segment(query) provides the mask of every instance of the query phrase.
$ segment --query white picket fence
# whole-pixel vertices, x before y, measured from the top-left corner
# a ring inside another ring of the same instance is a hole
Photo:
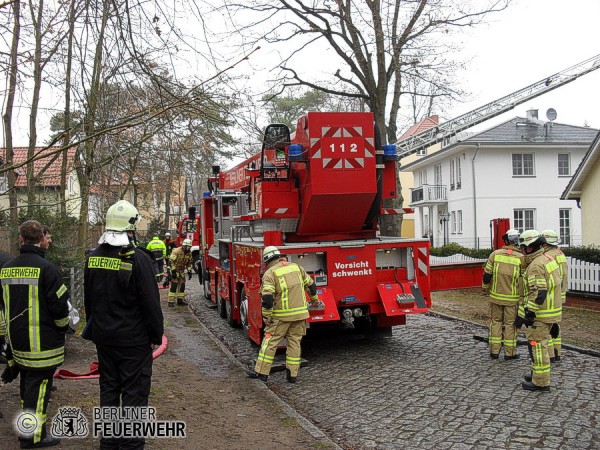
[[[591,263],[567,257],[569,273],[569,291],[576,291],[586,293],[591,293],[600,294],[600,264]],[[457,263],[474,262],[480,262],[484,264],[486,260],[474,258],[459,254],[455,254],[447,257],[441,257],[430,255],[430,265],[434,266],[439,265],[449,265]]]
[[[569,276],[569,291],[578,291],[588,293],[600,293],[600,264],[595,264],[567,257]]]

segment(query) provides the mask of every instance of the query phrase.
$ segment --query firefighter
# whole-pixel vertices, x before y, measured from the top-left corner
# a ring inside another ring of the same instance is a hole
[[[29,220],[20,225],[20,255],[5,264],[0,272],[0,278],[4,294],[3,296],[7,336],[9,344],[7,352],[8,364],[1,377],[4,383],[12,382],[20,373],[20,397],[23,411],[36,419],[28,419],[34,425],[32,433],[26,434],[21,429],[19,439],[21,448],[35,448],[59,445],[59,440],[46,431],[46,412],[51,390],[54,372],[64,361],[65,333],[69,327],[68,291],[57,268],[45,258],[45,251],[40,245],[43,239],[43,227],[38,221]]]
[[[537,391],[550,391],[550,362],[548,352],[548,336],[555,337],[562,314],[561,281],[559,265],[553,257],[544,251],[545,238],[536,230],[526,230],[520,236],[519,241],[526,258],[526,270],[524,276],[527,294],[524,300],[523,314],[518,316],[515,325],[518,329],[522,325],[527,326],[526,335],[528,342],[530,355],[532,360],[531,374],[525,376],[525,380],[522,384],[523,389]]]
[[[170,232],[165,232],[165,237],[163,241],[165,243],[167,254],[166,256],[169,257],[172,252],[176,247],[176,243],[175,242],[172,238]]]
[[[545,230],[541,232],[546,241],[544,245],[545,252],[551,255],[558,262],[561,278],[561,287],[562,305],[564,305],[566,301],[566,293],[568,289],[568,265],[566,257],[559,246],[560,242],[557,233],[553,230]],[[558,362],[561,358],[561,339],[560,326],[558,326],[557,338],[549,337],[548,349],[551,362]]]
[[[165,269],[169,268],[168,267],[168,260],[171,254],[173,249],[176,248],[176,243],[171,237],[171,233],[166,231],[165,236],[163,241],[165,245],[166,249],[166,255],[165,259],[166,259]],[[169,287],[169,279],[168,274],[166,269],[164,272],[164,277],[163,288]]]
[[[167,249],[165,243],[157,236],[159,235],[154,235],[151,241],[147,244],[146,249],[152,254],[155,272],[156,281],[160,284],[162,280],[164,271],[164,264],[167,253]]]
[[[519,356],[517,352],[517,334],[514,324],[517,317],[517,309],[520,298],[522,296],[523,284],[521,276],[524,265],[524,256],[518,247],[519,234],[517,230],[510,229],[502,236],[505,246],[491,253],[485,265],[482,286],[484,295],[489,296],[490,321],[489,328],[489,343],[490,357],[498,360],[500,350],[504,345],[504,360],[517,359]]]
[[[99,364],[100,407],[147,407],[151,386],[152,364],[152,345],[161,345],[164,328],[159,293],[150,256],[143,249],[137,248],[133,244],[136,227],[140,217],[136,208],[129,202],[120,200],[107,209],[105,231],[99,241],[99,245],[87,258],[84,274],[84,296],[86,317],[88,322],[81,336],[94,342],[96,346]],[[144,448],[144,439],[121,440],[101,437],[101,448]]]
[[[177,305],[187,306],[188,304],[185,300],[185,290],[186,274],[189,281],[192,277],[192,267],[193,257],[191,252],[192,240],[186,239],[182,242],[182,246],[174,249],[169,258],[169,278],[171,283],[171,287],[168,296],[168,306],[173,307]]]
[[[286,378],[288,382],[295,383],[299,372],[301,359],[301,340],[306,330],[306,320],[309,316],[305,295],[305,290],[309,294],[311,304],[319,304],[315,283],[298,264],[287,262],[285,255],[281,254],[277,247],[269,246],[264,249],[263,258],[266,268],[262,281],[261,291],[262,299],[262,317],[266,326],[263,340],[254,369],[248,368],[245,373],[251,378],[257,378],[264,382],[267,381],[278,345],[283,338],[287,338],[286,361]]]

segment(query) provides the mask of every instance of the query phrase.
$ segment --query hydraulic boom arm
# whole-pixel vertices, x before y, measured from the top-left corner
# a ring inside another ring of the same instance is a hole
[[[510,94],[435,127],[412,136],[397,143],[399,159],[424,149],[455,135],[459,132],[492,118],[512,109],[516,106],[577,79],[579,77],[600,68],[600,55],[595,56]]]

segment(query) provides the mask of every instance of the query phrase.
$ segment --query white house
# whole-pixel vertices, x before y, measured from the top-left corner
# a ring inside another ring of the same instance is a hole
[[[511,227],[518,229],[555,229],[560,235],[563,245],[580,245],[582,237],[581,213],[575,202],[560,201],[560,197],[597,133],[595,129],[541,121],[537,116],[537,110],[529,110],[526,118],[517,117],[487,130],[467,137],[446,146],[437,152],[403,166],[400,170],[413,173],[415,187],[411,190],[409,206],[415,209],[415,235],[431,237],[434,247],[453,242],[469,248],[491,248],[491,220],[498,218],[509,218]]]
[[[598,225],[600,222],[600,206],[598,200],[598,192],[600,192],[600,132],[583,158],[583,159],[563,193],[561,197],[564,200],[575,200],[581,209],[582,217],[583,245],[593,245],[600,246],[600,228]]]

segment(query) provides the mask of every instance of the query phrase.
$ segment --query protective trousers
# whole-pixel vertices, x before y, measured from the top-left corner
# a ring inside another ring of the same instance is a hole
[[[178,304],[185,299],[185,286],[186,282],[185,280],[185,276],[181,277],[175,277],[171,280],[171,284],[170,289],[168,295],[168,304],[174,304],[176,300]]]
[[[291,377],[297,377],[299,372],[301,360],[301,340],[306,332],[306,323],[305,319],[295,321],[285,322],[275,319],[272,323],[265,328],[265,334],[258,356],[255,371],[260,374],[269,375],[274,359],[277,348],[283,338],[287,338],[286,361],[286,368],[290,370]]]
[[[514,324],[517,314],[517,304],[507,306],[495,304],[490,302],[489,346],[491,354],[499,354],[503,344],[504,348],[505,356],[514,356],[516,353],[517,338],[516,331]]]
[[[548,351],[548,338],[551,326],[552,325],[536,321],[535,320],[534,324],[526,329],[526,336],[529,343],[530,353],[532,360],[531,372],[533,385],[541,386],[550,386],[550,361]]]
[[[548,351],[550,358],[556,357],[560,357],[561,355],[561,345],[562,343],[560,329],[559,327],[559,333],[557,337],[552,339],[551,335],[548,339]]]
[[[20,368],[20,395],[23,412],[31,414],[35,417],[35,421],[30,419],[26,422],[27,415],[20,416],[23,420],[22,426],[19,426],[20,435],[18,440],[23,444],[36,444],[43,440],[46,435],[46,411],[50,396],[55,368],[42,370],[29,370]]]
[[[122,347],[96,344],[97,350],[100,375],[99,383],[100,389],[100,407],[109,407],[120,406],[135,407],[148,406],[148,398],[150,393],[152,370],[152,350],[150,345]],[[101,449],[144,449],[144,439],[103,438],[100,439]]]

